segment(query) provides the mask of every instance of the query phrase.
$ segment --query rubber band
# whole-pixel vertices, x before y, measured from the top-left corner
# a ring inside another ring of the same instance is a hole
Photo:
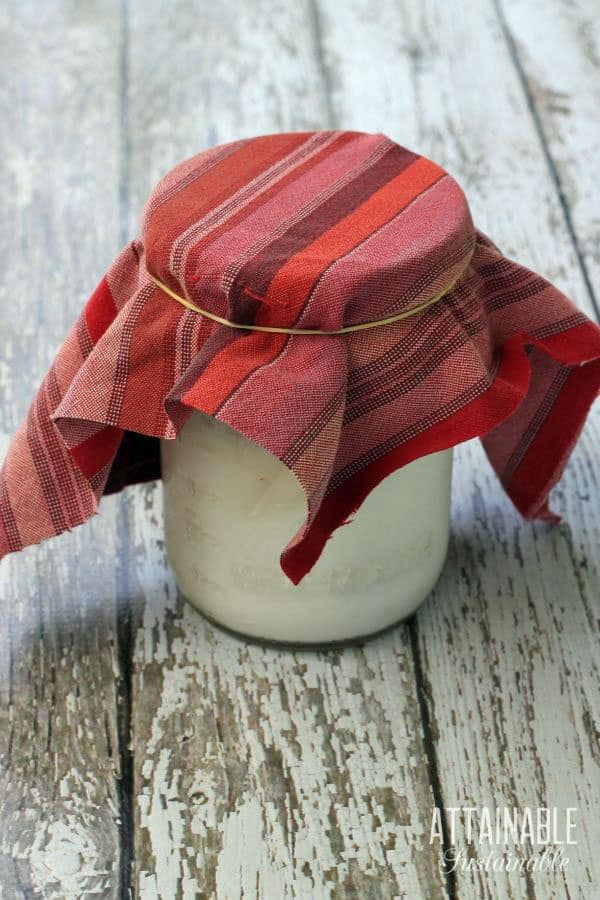
[[[453,289],[466,270],[468,264],[449,285],[428,300],[396,314],[379,319],[359,323],[347,326],[334,330],[269,326],[264,326],[234,322],[197,306],[175,292],[157,278],[149,273],[151,278],[162,291],[185,307],[199,314],[225,326],[238,329],[272,333],[316,335],[334,335],[343,334],[388,324],[408,318],[421,312],[438,302]]]

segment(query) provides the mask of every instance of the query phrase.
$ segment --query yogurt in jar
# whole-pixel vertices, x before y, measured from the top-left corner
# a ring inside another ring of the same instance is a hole
[[[452,450],[440,451],[416,460],[390,474],[371,491],[348,524],[336,528],[310,572],[295,586],[280,568],[279,554],[306,519],[306,498],[300,483],[280,460],[227,425],[201,412],[193,412],[175,440],[161,440],[166,551],[181,593],[196,608],[213,621],[246,636],[273,641],[314,644],[357,639],[379,631],[411,615],[430,593],[443,567],[448,546]]]

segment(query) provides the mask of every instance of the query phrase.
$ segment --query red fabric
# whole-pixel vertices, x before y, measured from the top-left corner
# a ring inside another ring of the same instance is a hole
[[[548,281],[508,258],[473,225],[465,195],[450,175],[434,163],[376,133],[325,131],[262,136],[216,147],[179,164],[158,183],[144,207],[139,236],[121,251],[75,321],[12,443],[0,476],[0,555],[20,549],[80,524],[95,513],[102,495],[160,475],[158,438],[174,438],[193,408],[220,419],[284,461],[305,488],[308,506],[307,520],[281,553],[281,566],[295,584],[312,568],[333,530],[347,520],[382,478],[414,459],[479,435],[504,488],[525,517],[553,518],[547,494],[558,479],[600,386],[600,330]],[[279,335],[231,329],[185,309],[153,284],[151,273],[198,305],[240,323],[331,329],[392,314],[423,301],[458,280],[445,297],[422,313],[388,325],[342,335]]]

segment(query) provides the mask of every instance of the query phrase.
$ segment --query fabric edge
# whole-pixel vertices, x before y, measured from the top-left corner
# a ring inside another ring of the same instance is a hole
[[[547,475],[541,489],[546,492],[530,516],[526,515],[511,496],[512,484],[509,488],[509,495],[518,511],[527,519],[537,517],[557,521],[545,505],[547,493],[560,479],[570,452],[584,424],[600,384],[600,331],[594,322],[586,322],[552,338],[541,340],[524,333],[512,336],[503,346],[501,361],[493,381],[487,389],[451,416],[396,448],[358,473],[325,498],[311,528],[298,544],[286,547],[280,557],[280,568],[296,586],[314,566],[335,530],[346,522],[358,509],[369,493],[387,476],[420,456],[447,449],[476,437],[483,439],[487,433],[507,419],[519,406],[527,392],[531,371],[525,348],[529,344],[537,345],[555,359],[572,369],[573,385],[580,391],[582,383],[587,385],[586,400],[570,407],[569,412],[578,428],[573,440],[560,446],[561,465],[553,455],[552,475]],[[573,341],[578,340],[579,360],[575,360]],[[490,407],[494,407],[493,420],[490,424]],[[517,490],[521,481],[514,483]],[[488,421],[482,429],[483,419]]]

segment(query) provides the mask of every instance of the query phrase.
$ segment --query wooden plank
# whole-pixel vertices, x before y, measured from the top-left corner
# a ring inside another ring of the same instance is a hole
[[[146,599],[134,647],[134,741],[136,761],[136,889],[140,897],[312,897],[445,897],[436,853],[429,847],[427,830],[432,803],[407,629],[401,627],[362,646],[321,652],[270,649],[228,635],[208,623],[178,596],[164,557],[160,486],[146,486],[142,504],[131,494],[137,580]]]
[[[566,517],[561,527],[524,523],[501,492],[478,443],[461,446],[454,484],[451,545],[448,563],[436,591],[418,614],[419,644],[427,677],[431,719],[435,724],[434,739],[445,805],[495,809],[504,807],[557,808],[561,819],[572,806],[577,844],[563,848],[570,861],[564,873],[535,873],[525,879],[517,873],[457,872],[458,896],[489,898],[538,898],[592,897],[600,878],[597,848],[600,837],[599,797],[600,771],[600,683],[597,652],[600,615],[600,482],[596,457],[600,439],[600,403],[596,405],[560,487],[554,494],[556,508]],[[468,848],[463,824],[457,831],[456,849]],[[471,850],[481,860],[490,848],[486,843]],[[527,857],[528,847],[516,847],[515,857]]]
[[[101,516],[77,531],[4,560],[0,569],[0,894],[4,898],[119,896],[119,742],[117,724],[117,602],[118,504],[114,499],[104,504]],[[96,6],[59,3],[43,9],[27,1],[5,9],[9,32],[0,60],[3,133],[0,165],[3,205],[1,305],[5,312],[0,350],[0,428],[6,440],[22,418],[54,354],[76,315],[118,249],[115,225],[119,214],[118,55],[119,31],[118,4],[106,4],[100,16]]]
[[[568,848],[571,861],[564,877],[457,871],[451,879],[451,891],[459,897],[589,897],[599,876],[594,848],[600,836],[597,811],[599,702],[597,656],[599,492],[593,465],[598,428],[598,410],[554,500],[567,511],[567,525],[557,529],[523,523],[499,488],[478,443],[464,445],[457,453],[453,507],[453,540],[448,565],[436,593],[417,616],[418,644],[443,803],[448,806],[504,807],[577,806],[578,846]],[[347,126],[383,132],[439,161],[451,171],[467,191],[476,222],[511,256],[547,275],[591,315],[593,307],[559,196],[501,25],[492,4],[380,3],[366,15],[364,4],[320,0],[320,28],[335,120]],[[485,847],[467,847],[462,827],[455,843],[478,863],[485,858]],[[574,182],[573,193],[586,193],[586,178]]]
[[[432,803],[413,668],[406,629],[359,649],[317,655],[261,648],[218,631],[178,600],[163,556],[161,489],[151,486],[129,496],[137,583],[145,599],[135,638],[132,735],[135,752],[135,889],[142,898],[169,897],[266,897],[436,897],[445,895],[436,853],[423,838]],[[132,5],[130,66],[131,192],[134,222],[153,183],[172,165],[206,146],[251,134],[327,126],[329,110],[318,57],[314,54],[315,23],[311,6],[262,2],[244,6],[180,7],[169,18],[141,3]]]
[[[250,4],[218,4],[211,8],[182,3],[166,18],[161,4],[143,4],[136,0],[131,4],[130,49],[131,211],[130,229],[136,229],[144,200],[160,176],[180,161],[208,147],[251,135],[326,127],[327,96],[323,88],[321,72],[313,57],[313,21],[309,3],[289,4],[287,9],[271,0],[259,0]]]
[[[116,780],[120,773],[116,685],[118,663],[116,643],[115,552],[114,529],[116,505],[115,500],[84,530],[68,534],[39,547],[27,549],[15,559],[3,562],[0,574],[1,614],[0,663],[0,896],[4,898],[85,896],[90,893],[119,897],[119,799]]]
[[[79,896],[91,891],[117,897],[117,815],[127,807],[113,780],[120,768],[114,672],[124,680],[115,648],[118,628],[127,637],[127,617],[113,615],[117,601],[144,600],[136,635],[133,738],[136,754],[137,891],[144,896],[200,896],[217,885],[221,896],[240,896],[240,885],[259,896],[440,896],[443,888],[426,832],[432,803],[406,629],[354,651],[322,655],[267,651],[218,633],[177,600],[162,556],[160,490],[149,486],[103,502],[101,517],[82,529],[2,564],[9,623],[0,632],[1,686],[10,699],[3,709],[1,772],[0,881],[7,896]],[[97,27],[93,9],[41,15],[33,6],[20,6],[16,58],[3,57],[12,96],[25,96],[26,120],[7,102],[6,195],[16,192],[3,281],[17,315],[0,372],[7,386],[1,427],[12,431],[90,286],[91,264],[100,275],[118,248],[113,228],[131,192],[130,225],[157,176],[197,148],[244,134],[332,124],[331,109],[345,128],[358,108],[356,127],[383,130],[409,144],[385,120],[415,104],[417,136],[455,153],[488,215],[515,191],[484,182],[486,102],[496,82],[486,67],[505,59],[496,19],[469,9],[469,22],[429,4],[400,54],[392,46],[398,20],[384,9],[361,66],[368,17],[350,7],[347,14],[362,19],[349,44],[341,37],[339,72],[328,22],[305,11],[274,9],[267,3],[239,12],[178,9],[166,26],[156,10],[133,10],[130,92],[121,93],[124,112],[130,104],[130,180],[118,185],[116,109],[115,51],[126,62],[116,16]],[[502,507],[472,447],[457,472],[464,529],[488,520],[500,579],[486,575],[481,590],[452,595],[453,618],[445,629],[440,610],[431,628],[419,622],[420,650],[432,700],[430,710],[446,802],[470,796],[497,804],[503,793],[522,802],[548,796],[563,805],[571,796],[552,742],[557,738],[571,769],[577,802],[589,782],[581,823],[590,830],[566,879],[571,895],[588,896],[593,829],[594,735],[598,706],[590,649],[593,625],[586,598],[594,597],[598,562],[587,558],[598,528],[574,492],[563,495],[585,524],[565,545],[542,544],[540,528],[529,532]],[[559,282],[573,260],[561,245],[565,232],[556,200],[537,186],[520,199],[502,236],[489,220],[491,236],[527,263],[520,241],[525,234],[530,263]],[[516,145],[526,167],[517,194],[533,176],[544,182],[515,78],[500,64],[506,86],[496,137],[511,133],[516,108]],[[488,79],[465,151],[461,116],[448,93],[439,109],[432,99],[436,76],[444,92],[459,82],[462,109],[472,102],[472,76],[483,59]],[[447,679],[468,659],[467,673],[491,678],[454,706],[455,717],[440,715],[440,704],[452,699]],[[529,594],[522,646],[510,625],[513,584],[522,576],[518,552],[525,553]],[[483,889],[520,897],[515,877],[484,886],[475,878],[460,879],[461,895],[485,896]],[[463,41],[461,54],[431,52],[439,25]],[[489,621],[500,635],[509,654],[477,649]],[[470,533],[452,551],[468,573],[474,552]],[[455,133],[446,145],[429,111],[442,109]],[[589,457],[583,455],[575,483],[584,499],[590,482]],[[469,28],[482,37],[481,60],[463,53]],[[398,99],[399,56],[406,62],[412,90]],[[36,290],[26,298],[20,288],[38,254]],[[35,76],[19,64],[27,49],[37,50]],[[473,502],[471,478],[480,479],[487,508]],[[536,215],[557,219],[541,229],[527,205],[542,200]],[[338,77],[348,65],[361,69],[361,83]],[[484,589],[501,597],[501,614],[481,596]],[[504,548],[518,533],[517,553],[507,565]],[[92,569],[73,570],[73,560],[89,559],[94,547]],[[463,644],[448,654],[448,643],[463,627]],[[474,726],[468,707],[474,696],[482,711]],[[534,705],[533,698],[555,703],[554,716]],[[326,52],[324,69],[312,51],[322,40]],[[373,90],[372,100],[358,107],[358,90]],[[569,275],[572,296],[583,290],[581,279]],[[512,167],[503,155],[501,177],[513,178]],[[544,886],[532,881],[529,895],[546,896]],[[508,714],[497,698],[512,688]],[[327,14],[343,22],[346,11],[337,6]],[[40,196],[50,216],[38,223]],[[134,540],[133,570],[126,555],[129,539]],[[435,649],[449,657],[445,670],[436,660]],[[584,606],[574,618],[564,600]],[[184,125],[173,134],[173,108]],[[97,86],[108,80],[114,87],[98,96]],[[72,137],[92,134],[89,147]],[[115,588],[114,556],[121,560]],[[480,536],[479,557],[489,546]]]
[[[386,133],[393,139],[432,158],[452,172],[467,194],[476,225],[489,235],[506,254],[539,271],[565,291],[582,308],[593,315],[593,308],[558,196],[552,184],[546,158],[492,1],[457,3],[429,0],[416,4],[407,1],[383,0],[367,14],[362,0],[340,4],[333,0],[319,0],[319,16],[325,65],[332,88],[332,106],[336,122],[350,128]]]
[[[597,25],[598,7],[594,0],[579,0],[575,3],[553,0],[549,3],[538,0],[524,4],[515,0],[502,0],[498,6],[535,117],[541,140],[546,149],[553,174],[561,195],[570,230],[575,237],[578,253],[596,300],[596,311],[600,317],[600,264],[597,171],[597,162],[600,157],[600,51]]]

